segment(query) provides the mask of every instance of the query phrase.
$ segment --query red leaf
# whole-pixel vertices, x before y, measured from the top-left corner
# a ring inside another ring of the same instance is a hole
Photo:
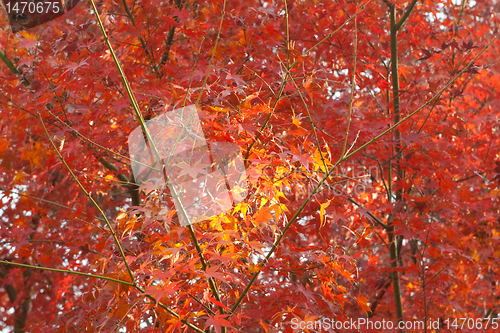
[[[205,328],[206,328],[210,326],[214,326],[215,329],[217,333],[221,333],[221,326],[229,328],[233,328],[229,322],[225,318],[228,316],[219,314],[212,317],[209,317],[205,324]]]
[[[146,288],[145,289],[145,293],[155,297],[156,303],[157,304],[159,303],[162,298],[166,295],[170,295],[174,293],[175,291],[179,289],[176,284],[177,283],[170,283],[168,285],[161,287],[163,286],[150,286]]]
[[[209,277],[217,279],[223,282],[226,282],[226,280],[223,274],[222,273],[218,273],[217,271],[220,267],[220,265],[215,265],[217,266],[212,266],[208,268],[207,269],[204,274],[207,278]]]

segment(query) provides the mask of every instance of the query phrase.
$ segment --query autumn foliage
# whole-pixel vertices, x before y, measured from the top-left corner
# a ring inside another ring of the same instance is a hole
[[[26,31],[12,32],[6,13],[2,11],[0,89],[0,331],[13,332],[295,332],[291,320],[368,318],[403,321],[455,318],[497,318],[500,296],[500,151],[500,76],[498,31],[500,2],[481,0],[365,1],[145,0],[107,1],[87,0],[56,19]],[[240,146],[248,178],[248,197],[227,212],[191,226],[181,226],[170,191],[145,189],[135,185],[127,143],[128,135],[144,121],[186,105],[197,105],[206,139]],[[449,331],[475,331],[452,327]]]

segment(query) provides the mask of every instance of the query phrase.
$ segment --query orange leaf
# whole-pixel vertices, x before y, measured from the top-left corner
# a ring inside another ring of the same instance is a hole
[[[357,302],[362,309],[368,314],[368,312],[371,312],[371,309],[369,305],[367,303],[370,301],[365,297],[360,295],[357,299]]]

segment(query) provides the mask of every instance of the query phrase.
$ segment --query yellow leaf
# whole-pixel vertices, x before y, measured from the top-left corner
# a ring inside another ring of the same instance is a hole
[[[125,224],[125,229],[123,233],[124,234],[128,231],[130,231],[130,236],[134,228],[135,224],[137,220],[137,217],[135,216]]]
[[[116,218],[119,224],[124,223],[127,218],[128,220],[128,216],[126,212],[122,210],[121,211],[118,215],[117,218]]]
[[[298,127],[300,127],[301,123],[296,117],[293,108],[292,109],[293,116],[292,123]]]
[[[155,255],[160,255],[164,253],[167,248],[163,246],[159,245],[155,245],[154,247],[154,251],[151,253]]]
[[[255,273],[259,272],[260,270],[259,266],[258,265],[250,264],[248,271],[248,273],[252,274]]]
[[[210,226],[215,229],[221,231],[223,231],[222,224],[224,222],[226,222],[227,218],[223,216],[216,216],[216,217],[211,219],[210,222]]]
[[[226,109],[218,107],[209,107],[214,111],[224,113],[226,113],[230,111],[230,109]]]
[[[259,209],[263,207],[269,200],[267,198],[263,197],[262,199],[261,197],[261,202],[259,208]]]
[[[16,174],[14,178],[14,182],[17,184],[22,183],[24,181],[25,177],[24,173],[22,171],[20,172],[16,172]]]
[[[320,205],[320,221],[321,221],[320,226],[321,228],[324,224],[324,220],[325,212],[326,208],[330,205],[331,201],[331,200],[328,201]]]

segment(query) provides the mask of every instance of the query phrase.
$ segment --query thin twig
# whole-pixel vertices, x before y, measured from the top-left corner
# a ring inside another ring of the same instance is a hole
[[[208,79],[215,55],[216,50],[219,42],[222,29],[222,27],[225,15],[225,11],[227,0],[224,0],[223,5],[220,22],[217,35],[215,42],[210,60],[208,66],[207,72],[205,76],[201,90],[199,95],[194,105],[198,105],[201,99],[203,93],[208,81]]]
[[[180,201],[178,195],[175,190],[175,186],[171,186],[172,196],[176,202],[178,207],[180,207],[181,214],[183,215],[185,222],[189,224],[187,225],[191,238],[201,262],[203,271],[206,271],[209,266],[208,265],[204,257],[203,252],[200,246],[192,226],[190,223],[189,218],[186,211],[184,207]],[[220,295],[216,284],[214,280],[210,277],[207,278],[208,282],[214,296],[218,302],[222,302],[221,301]],[[219,305],[219,309],[222,315],[224,312],[223,308]],[[168,182],[171,183],[171,180],[167,177]]]
[[[356,74],[357,52],[357,46],[358,42],[357,37],[357,21],[356,17],[354,21],[355,29],[355,39],[354,43],[355,43],[354,53],[353,74],[352,81],[350,98],[349,105],[349,112],[347,125],[346,132],[344,138],[344,144],[342,150],[341,156],[343,157],[346,152],[347,142],[348,141],[350,125],[352,117],[352,110],[354,99],[354,94],[356,82]]]
[[[308,119],[312,128],[313,133],[318,151],[324,167],[324,171],[329,170],[322,152],[321,147],[314,123],[310,112],[306,102],[299,88],[296,83],[294,78],[290,72],[290,45],[289,28],[288,9],[286,0],[284,0],[285,11],[286,29],[286,40],[287,62],[287,67],[285,79],[288,76],[296,90],[303,104],[305,109],[308,116]]]
[[[134,283],[117,279],[112,278],[110,277],[81,272],[69,270],[50,268],[38,266],[23,264],[0,260],[0,264],[4,264],[9,265],[26,268],[56,272],[83,276],[95,278],[103,280],[106,280],[126,285],[130,286],[134,286]]]
[[[123,261],[125,265],[131,281],[134,281],[134,276],[132,271],[129,265],[122,247],[120,242],[110,222],[102,209],[98,203],[94,199],[81,183],[67,163],[57,147],[53,141],[52,137],[50,135],[40,114],[38,112],[38,118],[42,125],[46,135],[51,144],[53,148],[56,152],[59,158],[71,175],[74,180],[92,203],[97,209],[101,215],[104,219],[107,226],[113,237],[115,244],[119,251]]]
[[[148,141],[152,149],[153,149],[154,155],[160,164],[161,166],[161,158],[157,148],[153,140],[143,117],[140,110],[138,103],[136,99],[126,76],[120,64],[108,37],[98,11],[95,4],[94,0],[90,0],[92,6],[99,26],[103,35],[106,44],[111,54],[115,64],[118,70],[130,101],[136,116],[141,126],[142,130]]]
[[[252,142],[248,147],[245,156],[244,155],[245,164],[248,165],[248,158],[250,154],[251,150],[257,141],[260,137],[265,128],[266,128],[275,109],[277,104],[281,98],[284,89],[287,82],[287,76],[285,75],[284,79],[276,96],[274,103],[268,116],[254,138]],[[332,36],[336,33],[348,23],[352,18],[357,16],[360,12],[366,8],[366,6],[373,0],[369,0],[364,4],[363,4],[359,10],[352,16],[348,18],[345,22],[336,29],[314,45],[306,51],[304,52],[303,57],[307,56],[313,50],[319,45]],[[294,67],[298,60],[295,60],[293,64],[289,67],[289,71]]]

